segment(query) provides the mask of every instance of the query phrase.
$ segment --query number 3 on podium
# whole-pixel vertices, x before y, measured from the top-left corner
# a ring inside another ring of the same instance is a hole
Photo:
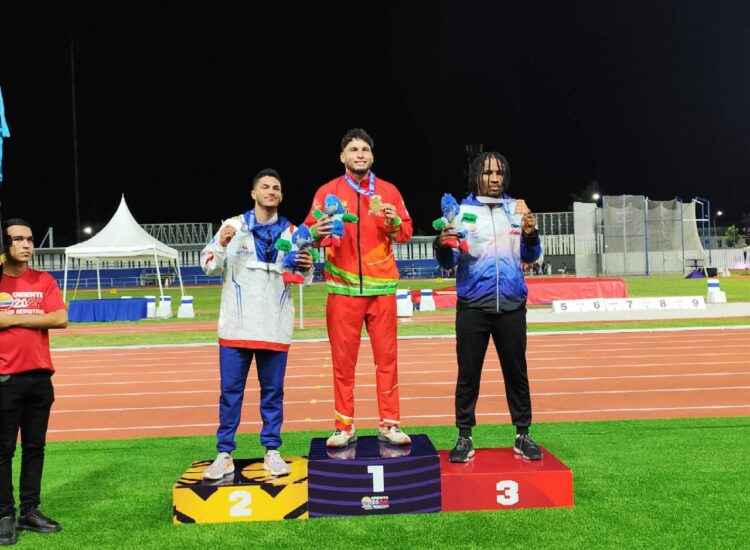
[[[500,494],[497,495],[497,503],[506,506],[510,506],[519,502],[519,498],[518,483],[512,480],[501,480],[496,485],[496,489]]]

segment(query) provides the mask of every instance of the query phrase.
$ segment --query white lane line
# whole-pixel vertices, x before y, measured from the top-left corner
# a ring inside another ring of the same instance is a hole
[[[682,363],[639,363],[594,365],[546,366],[528,365],[529,371],[587,370],[594,369],[622,369],[627,370],[651,368],[679,368],[717,365],[721,366],[736,365],[746,366],[748,360],[730,361],[725,360]],[[105,377],[128,376],[132,379],[120,383],[146,384],[159,383],[179,383],[187,380],[182,378],[171,380],[160,379],[155,381],[144,377],[156,375],[189,374],[207,373],[216,375],[218,367],[206,369],[147,371],[134,373],[130,372],[80,373],[65,374],[58,371],[55,375],[55,381],[66,380],[86,379],[92,377]],[[326,378],[332,375],[331,366],[316,366],[312,367],[298,366],[288,366],[285,379],[308,378]],[[453,368],[442,370],[410,370],[403,368],[399,368],[399,376],[429,376],[437,374],[456,374],[457,369]],[[499,361],[487,361],[483,372],[500,372]],[[369,370],[365,371],[364,365],[356,375],[357,377],[368,376],[374,376],[376,372]],[[423,362],[419,363],[402,363],[401,367],[420,364],[434,365],[434,362]],[[306,374],[289,374],[297,371],[311,369],[316,372]],[[208,382],[215,382],[220,379],[215,376],[203,378]],[[56,383],[56,388],[71,384]],[[249,381],[253,380],[251,371],[249,375]],[[140,378],[134,378],[137,374]]]
[[[656,364],[668,367],[683,365],[697,365],[747,363],[740,354],[717,360],[717,353],[695,353],[682,356],[672,355],[645,354],[628,356],[610,355],[601,355],[561,356],[546,358],[528,356],[528,363],[531,368],[542,368],[546,364],[554,363],[566,368],[610,368],[617,365],[629,368],[636,365],[652,366]],[[149,365],[135,365],[119,364],[115,367],[107,366],[75,367],[57,365],[56,372],[57,377],[97,375],[111,375],[119,372],[124,375],[147,374],[151,372],[177,372],[181,373],[204,372],[208,369],[218,372],[219,368],[218,361],[169,364],[157,363]],[[456,365],[455,356],[446,356],[445,359],[435,359],[411,361],[403,359],[399,361],[399,372],[421,372],[418,370],[404,370],[409,367],[431,366],[438,365],[451,366]],[[310,365],[300,364],[294,359],[287,366],[287,372],[294,371],[323,369],[331,371],[332,367],[331,359],[327,358]],[[376,366],[370,358],[360,358],[358,369],[370,369]],[[499,359],[493,355],[488,355],[484,365],[499,365]],[[659,361],[659,363],[648,362],[649,359]],[[704,359],[716,359],[711,362]],[[170,371],[171,367],[178,370]]]
[[[638,335],[651,338],[661,338],[663,333],[699,332],[720,333],[730,331],[743,331],[750,330],[750,325],[729,325],[725,326],[697,327],[677,327],[618,329],[575,330],[557,331],[535,331],[528,334],[529,338],[542,338],[560,336],[585,336],[589,338],[596,338],[601,335],[603,339],[607,339],[612,334]],[[67,347],[55,348],[53,352],[70,352],[126,349],[130,350],[135,349],[203,347],[216,347],[219,343],[214,342],[177,344],[154,344],[119,346]],[[421,340],[437,340],[455,338],[455,334],[450,334],[399,336],[398,341]],[[293,345],[321,343],[328,343],[328,338],[312,338],[310,339],[296,339],[292,340]],[[446,319],[442,318],[435,322],[443,322],[452,320],[452,316]],[[365,336],[362,340],[369,340]],[[91,332],[96,335],[101,333]],[[708,334],[713,337],[716,334]],[[146,329],[141,332],[148,332]],[[113,334],[109,332],[103,334]]]
[[[749,375],[750,372],[744,371],[742,372],[719,372],[637,375],[608,376],[570,377],[544,378],[530,378],[530,382],[543,383],[566,381],[624,380],[633,379],[660,379],[665,378],[734,376]],[[70,383],[56,384],[55,388],[74,387],[90,387],[145,384],[180,384],[196,382],[203,383],[219,383],[219,377],[212,378],[163,380],[149,382],[137,381],[128,381],[81,383]],[[417,382],[421,385],[455,385],[455,380],[448,381]],[[314,389],[322,387],[332,387],[327,385],[319,386],[285,386],[285,390]],[[328,375],[293,375],[285,378],[321,378],[330,379]],[[356,373],[356,378],[369,377],[374,376],[373,372]],[[375,384],[361,384],[357,383],[357,387],[375,387]],[[493,383],[491,379],[485,383]],[[401,385],[411,385],[402,383]]]
[[[591,359],[604,357],[610,360],[616,359],[675,358],[714,357],[719,353],[730,353],[726,348],[732,348],[731,354],[743,354],[750,353],[750,344],[738,346],[739,345],[712,346],[710,351],[704,351],[706,346],[684,347],[659,347],[646,353],[639,353],[632,348],[609,348],[593,351],[584,346],[575,346],[587,349],[583,350],[572,349],[563,356],[565,361]],[[125,363],[122,359],[101,358],[97,357],[89,358],[80,365],[76,362],[58,361],[54,362],[58,371],[74,370],[99,370],[111,368],[109,364],[114,363],[120,368],[155,368],[168,366],[176,363],[182,366],[192,365],[207,366],[213,365],[218,366],[218,358],[212,356],[200,361],[175,361],[151,357],[135,360],[129,357]],[[414,358],[424,359],[427,352],[423,350],[418,353],[399,353],[399,364],[427,364],[443,359],[448,362],[455,362],[455,352],[429,353],[430,360],[409,361]],[[561,361],[560,352],[541,353],[537,350],[529,349],[527,353],[527,361]],[[312,357],[308,354],[301,358],[290,354],[289,362],[295,363],[314,362],[310,367],[316,367],[315,363],[330,362],[330,353],[326,352],[319,357]],[[371,354],[365,353],[358,358],[359,363],[371,363],[373,359]],[[496,356],[490,352],[486,358],[490,361],[496,360]],[[572,355],[576,351],[585,353],[585,355]],[[544,357],[550,353],[551,357]]]
[[[734,325],[719,327],[688,327],[666,328],[624,329],[578,331],[560,331],[534,332],[527,334],[530,339],[540,339],[558,336],[585,336],[588,341],[595,340],[609,341],[610,335],[615,334],[622,334],[627,337],[634,335],[649,341],[664,339],[663,333],[693,333],[703,331],[708,338],[725,337],[728,331],[747,331],[750,327],[746,325]],[[52,349],[53,353],[73,354],[77,352],[93,352],[106,350],[115,353],[119,350],[146,350],[155,349],[176,350],[182,348],[196,348],[203,347],[215,349],[219,345],[215,342],[208,342],[204,343],[182,344],[159,344],[143,345],[58,348]],[[455,339],[455,334],[446,334],[442,335],[404,336],[398,338],[399,341],[422,340],[432,343],[437,343],[436,340]],[[293,347],[308,344],[323,344],[323,348],[327,347],[328,339],[310,339],[306,340],[293,340]],[[684,337],[691,338],[690,334]],[[366,336],[363,340],[369,340]]]
[[[637,351],[639,346],[648,344],[658,350],[670,350],[685,351],[689,349],[700,348],[722,349],[727,348],[733,349],[737,348],[744,349],[750,348],[750,344],[742,340],[728,341],[724,337],[714,340],[705,340],[693,339],[680,343],[672,340],[658,344],[637,341],[621,343],[619,348],[610,346],[604,349],[589,339],[573,340],[570,344],[552,343],[546,343],[542,344],[530,343],[528,347],[528,353],[553,353],[561,349],[578,348],[592,348],[606,354],[612,351],[621,351],[630,352]],[[107,354],[94,353],[78,356],[62,356],[58,358],[66,363],[97,361],[111,363],[121,362],[123,356],[133,361],[153,361],[157,358],[165,359],[174,356],[183,356],[188,354],[180,350],[173,353],[147,353],[141,354],[131,353],[118,353],[109,349]],[[426,342],[416,346],[399,346],[399,356],[413,357],[423,355],[426,349],[435,348],[445,353],[430,352],[431,355],[455,355],[454,341],[436,346]],[[289,353],[290,358],[298,356],[297,359],[315,360],[309,355],[330,355],[330,348],[326,346],[317,348],[290,348]],[[213,359],[219,359],[215,349],[209,353],[198,354],[193,350],[189,354],[192,358],[198,355]],[[371,354],[369,346],[364,346],[361,350],[360,354]]]
[[[611,362],[621,357],[610,357],[606,364],[602,364],[600,359],[589,356],[548,359],[528,359],[528,371],[581,370],[590,369],[689,368],[701,366],[711,366],[746,365],[749,361],[745,359],[734,360],[700,361],[692,360],[672,363],[658,362],[638,362],[616,363]],[[69,372],[69,368],[65,367],[56,369],[54,381],[96,377],[130,376],[133,383],[153,381],[135,377],[157,375],[213,373],[217,374],[219,370],[218,364],[205,364],[193,363],[197,366],[209,367],[184,370],[134,370],[130,373],[123,370],[115,372]],[[431,361],[403,361],[399,363],[399,376],[448,373],[454,375],[457,371],[455,363],[450,361],[438,364],[451,368],[436,370],[424,370],[412,369],[408,367],[435,366],[437,362]],[[332,375],[332,366],[328,361],[311,366],[288,364],[285,378],[327,376]],[[374,364],[369,362],[360,362],[357,375],[374,375]],[[499,360],[494,357],[487,357],[483,371],[499,369]],[[559,363],[567,363],[575,360],[578,364],[565,364],[553,366],[545,366],[539,363],[548,361]],[[312,371],[312,374],[293,374],[301,371]],[[126,365],[119,365],[120,369],[132,368]],[[254,367],[251,367],[249,377],[253,377]],[[581,364],[582,361],[589,361],[593,364]],[[206,378],[211,381],[217,378]],[[704,354],[711,356],[716,354]]]
[[[56,399],[98,398],[113,397],[135,397],[155,395],[159,396],[170,395],[185,395],[208,394],[215,395],[219,394],[219,387],[210,389],[192,390],[167,390],[143,392],[98,393],[90,394],[57,394]],[[712,377],[750,375],[749,371],[739,373],[702,373],[687,375],[627,376],[611,377],[571,378],[543,379],[529,379],[533,383],[538,384],[542,382],[559,381],[606,380],[653,378],[657,379],[666,378],[695,377],[707,376]],[[331,390],[333,386],[329,384],[323,384],[312,386],[285,386],[285,391]],[[404,388],[408,388],[427,385],[432,386],[456,386],[454,381],[440,382],[400,383]],[[489,384],[502,384],[502,379],[493,379],[484,381],[485,386]],[[374,388],[376,384],[363,384],[358,383],[357,388]],[[257,391],[256,387],[249,387],[244,391],[249,392]]]
[[[147,374],[152,373],[145,367],[158,367],[167,368],[174,367],[178,368],[193,365],[200,367],[210,366],[213,371],[219,372],[219,365],[218,361],[193,362],[157,363],[146,365],[118,364],[116,368],[123,369],[132,369],[134,372]],[[106,375],[111,374],[111,366],[79,366],[59,365],[56,365],[56,378],[60,376],[85,376]],[[292,369],[302,369],[331,368],[330,360],[326,361],[318,361],[312,365],[303,365],[295,364],[298,360],[295,359],[287,364],[287,372]],[[195,370],[177,371],[163,371],[166,372],[205,372],[196,368]],[[104,370],[104,373],[90,372],[92,370]],[[132,375],[133,372],[124,372],[120,374]],[[255,365],[254,361],[251,371]]]
[[[118,354],[114,353],[100,354],[97,353],[79,357],[55,357],[53,354],[53,364],[77,366],[79,364],[86,366],[94,366],[90,364],[119,364],[125,361],[130,364],[141,366],[177,362],[182,362],[181,357],[186,354],[152,354],[140,356],[135,356],[132,354]],[[306,350],[302,353],[289,353],[290,359],[307,360],[312,361],[317,360],[317,356],[323,356],[330,355],[330,350]],[[218,363],[218,355],[215,351],[210,354],[189,353],[189,357],[193,358],[197,357],[204,358],[201,362],[212,361]]]
[[[654,368],[678,368],[704,366],[711,366],[715,365],[722,366],[737,364],[743,366],[747,366],[748,360],[729,361],[723,360],[721,361],[704,361],[698,362],[692,361],[684,363],[633,363],[605,364],[558,366],[539,366],[531,364],[528,365],[529,370],[540,371],[570,370],[589,369],[627,369]]]
[[[600,354],[594,354],[589,352],[585,355],[568,355],[548,357],[537,357],[532,354],[527,354],[527,360],[540,361],[566,361],[591,359],[622,360],[633,359],[633,360],[649,358],[676,359],[688,359],[694,357],[715,357],[720,353],[719,351],[707,352],[686,351],[686,353],[670,353],[666,354],[650,353],[638,353],[620,354],[610,353],[603,349]],[[489,356],[492,360],[497,356]],[[743,355],[738,353],[733,355]]]
[[[535,416],[544,415],[571,414],[587,414],[629,412],[663,412],[750,409],[750,403],[740,405],[709,405],[690,407],[667,407],[611,408],[575,410],[566,410],[533,412]],[[76,433],[109,432],[144,430],[154,430],[167,429],[171,430],[183,428],[216,428],[218,423],[211,423],[177,424],[117,427],[54,429],[49,429],[47,433]],[[284,424],[309,424],[318,422],[325,423],[332,423],[332,418],[312,419],[285,419]],[[451,419],[455,418],[453,414],[434,414],[430,415],[412,415],[402,416],[402,420],[409,419],[435,419],[442,418]],[[499,412],[497,413],[477,413],[478,417],[499,417],[506,418],[510,415],[506,412]],[[239,424],[245,426],[260,426],[263,422],[257,421],[244,421]],[[358,421],[378,421],[379,417],[359,417]]]
[[[716,410],[749,409],[750,404],[742,404],[738,405],[715,405],[693,406],[659,407],[644,407],[622,408],[593,409],[571,410],[547,411],[534,411],[534,416],[541,415],[566,414],[582,414],[605,413],[630,412],[649,412],[672,411],[685,411]]]
[[[556,392],[532,392],[532,397],[567,396],[585,396],[651,393],[713,392],[722,391],[750,390],[750,386],[732,386],[726,387],[682,388],[615,390]],[[121,412],[167,410],[175,410],[205,408],[219,408],[217,403],[203,404],[137,407],[121,407],[53,410],[51,414],[65,414],[111,412]],[[426,400],[440,400],[453,401],[454,394],[439,396],[420,396],[410,397],[400,396],[401,403]],[[303,405],[317,405],[334,403],[334,399],[316,399],[314,403],[308,400],[284,401],[284,406]],[[483,393],[479,396],[485,399],[504,398],[505,394],[487,394]],[[242,408],[253,408],[259,406],[259,402],[245,401]],[[358,398],[356,403],[375,402],[374,398]]]

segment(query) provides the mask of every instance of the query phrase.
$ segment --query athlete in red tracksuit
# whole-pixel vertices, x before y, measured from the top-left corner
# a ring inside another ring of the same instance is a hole
[[[345,174],[321,186],[316,193],[310,213],[305,222],[313,227],[313,233],[319,240],[331,233],[332,219],[328,215],[316,220],[315,213],[322,210],[326,195],[336,195],[349,213],[358,215],[358,222],[345,224],[344,234],[338,246],[327,248],[324,272],[328,290],[326,317],[333,362],[335,394],[335,432],[327,441],[328,447],[343,447],[356,440],[354,425],[354,378],[363,322],[370,338],[376,367],[376,381],[380,423],[380,439],[393,444],[403,445],[410,443],[410,438],[399,429],[400,417],[397,369],[396,290],[399,277],[391,242],[407,242],[412,236],[412,222],[401,195],[394,185],[375,176],[370,170],[373,160],[372,139],[363,129],[352,129],[342,138],[340,158],[346,169]]]

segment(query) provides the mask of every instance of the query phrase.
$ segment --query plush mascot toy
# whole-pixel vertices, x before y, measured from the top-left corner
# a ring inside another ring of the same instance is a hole
[[[460,206],[451,193],[445,193],[441,200],[441,208],[443,216],[432,223],[434,229],[439,231],[448,230],[455,230],[455,229]],[[468,232],[465,230],[460,231],[456,231],[456,236],[446,239],[445,243],[452,248],[458,248],[464,252],[468,252],[468,243],[464,240]],[[466,213],[461,221],[476,221],[476,215]],[[466,219],[470,215],[473,219]]]
[[[354,223],[358,221],[358,216],[345,211],[341,200],[333,194],[328,194],[324,200],[323,211],[315,210],[313,215],[317,221],[325,215],[333,216],[333,226],[330,234],[322,239],[320,243],[321,246],[335,248],[340,245],[341,238],[344,234],[344,223]]]
[[[275,248],[286,253],[283,260],[283,266],[286,270],[282,276],[284,284],[304,284],[304,278],[300,273],[296,266],[296,262],[299,252],[309,248],[314,262],[319,262],[319,257],[316,250],[311,247],[313,240],[310,230],[307,225],[301,224],[292,235],[292,242],[282,239],[278,240],[275,244]],[[292,251],[293,245],[297,246],[298,250]]]

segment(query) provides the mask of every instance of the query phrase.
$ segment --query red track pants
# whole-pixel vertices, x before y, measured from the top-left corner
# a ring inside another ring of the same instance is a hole
[[[337,429],[349,430],[354,422],[354,396],[355,370],[361,339],[361,330],[364,323],[371,342],[376,370],[376,383],[380,421],[380,425],[396,425],[400,423],[400,415],[397,370],[397,332],[396,299],[395,295],[370,296],[363,297],[329,294],[327,300],[326,316],[328,332],[332,355],[335,395],[335,425]]]

